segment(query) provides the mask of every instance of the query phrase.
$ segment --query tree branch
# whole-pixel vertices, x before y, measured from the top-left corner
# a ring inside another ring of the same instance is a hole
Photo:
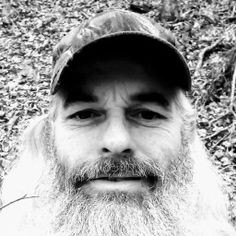
[[[201,51],[199,55],[199,59],[197,65],[193,76],[195,77],[199,75],[200,67],[201,69],[206,53],[207,53],[213,50],[223,39],[224,38],[221,38],[216,41],[216,42],[209,46],[205,48]]]
[[[2,206],[1,208],[0,206],[0,212],[2,210],[10,205],[11,205],[19,201],[26,199],[30,199],[40,197],[38,196],[29,196],[28,198],[26,193],[25,195],[11,202],[7,203],[7,204]]]
[[[236,79],[236,63],[235,61],[235,66],[234,70],[233,77],[231,85],[231,91],[230,104],[230,108],[233,112],[234,98],[235,91]]]

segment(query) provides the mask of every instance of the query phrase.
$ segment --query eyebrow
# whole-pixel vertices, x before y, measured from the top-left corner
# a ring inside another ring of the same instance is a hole
[[[139,93],[132,95],[131,95],[130,99],[132,102],[145,103],[154,103],[159,105],[165,108],[169,106],[169,102],[162,94],[155,92],[147,92],[143,93]],[[76,102],[98,102],[99,100],[99,98],[95,95],[89,92],[80,90],[82,91],[73,92],[69,93],[66,97],[64,105],[65,109],[66,108],[71,104],[72,104]]]
[[[155,92],[147,92],[145,93],[141,93],[135,94],[131,96],[131,101],[135,102],[148,103],[155,103],[165,108],[169,106],[169,102],[162,94]]]
[[[98,102],[98,100],[99,100],[97,96],[88,92],[84,91],[79,91],[75,92],[72,92],[67,95],[65,100],[64,107],[66,108],[71,104],[77,102]]]

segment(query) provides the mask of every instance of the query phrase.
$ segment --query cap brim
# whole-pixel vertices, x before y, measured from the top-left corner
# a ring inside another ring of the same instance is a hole
[[[104,54],[109,53],[112,55],[116,53],[122,54],[131,55],[135,58],[137,57],[141,58],[145,61],[149,61],[151,65],[158,71],[161,71],[162,75],[164,75],[163,83],[167,86],[178,87],[186,91],[191,91],[191,78],[189,69],[185,60],[178,50],[170,43],[160,38],[154,37],[154,36],[138,32],[119,32],[102,37],[87,44],[81,48],[76,52],[72,52],[69,50],[62,54],[54,69],[51,87],[51,94],[55,94],[60,84],[61,77],[65,74],[65,68],[68,68],[73,61],[78,59],[83,61],[90,60],[91,57],[102,58]]]

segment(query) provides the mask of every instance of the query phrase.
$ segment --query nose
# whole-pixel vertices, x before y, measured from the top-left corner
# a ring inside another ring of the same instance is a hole
[[[133,153],[132,144],[131,140],[132,141],[129,128],[127,124],[125,124],[125,121],[118,117],[113,118],[109,120],[109,121],[105,129],[102,140],[102,153],[105,154],[131,154]]]

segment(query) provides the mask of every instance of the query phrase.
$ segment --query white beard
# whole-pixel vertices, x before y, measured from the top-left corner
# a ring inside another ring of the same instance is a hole
[[[101,236],[105,235],[110,236],[114,235],[121,236],[129,236],[133,235],[144,236],[154,235],[159,236],[190,235],[188,219],[189,215],[189,209],[193,210],[193,206],[190,206],[187,200],[189,193],[183,180],[181,180],[183,186],[176,186],[172,185],[170,189],[166,184],[153,192],[147,192],[147,194],[134,194],[122,192],[104,193],[98,194],[93,196],[87,195],[83,188],[76,192],[71,186],[65,184],[62,191],[55,179],[51,178],[52,182],[48,186],[49,188],[45,192],[45,183],[42,187],[43,191],[41,192],[41,187],[38,188],[41,193],[42,199],[36,209],[47,208],[50,213],[47,218],[50,235],[71,236],[83,235],[84,236]],[[61,168],[57,168],[54,172],[56,177],[60,172]],[[37,218],[41,215],[39,210],[34,217]]]
[[[89,196],[85,190],[85,186],[75,191],[73,184],[71,184],[73,171],[67,169],[61,164],[56,161],[48,160],[45,166],[43,176],[37,187],[37,193],[40,197],[40,201],[35,201],[30,219],[34,219],[32,223],[26,223],[37,225],[36,231],[40,228],[45,230],[42,235],[55,236],[76,236],[80,235],[87,236],[114,236],[131,236],[135,235],[140,236],[175,236],[205,235],[196,232],[195,222],[198,221],[195,201],[198,196],[198,192],[195,188],[192,182],[192,163],[190,159],[186,159],[183,152],[181,158],[170,164],[168,173],[162,174],[165,175],[160,186],[156,186],[155,190],[151,192],[135,194],[124,192],[110,192]],[[92,171],[91,167],[84,167],[80,169],[76,168],[80,173],[84,172],[91,173]],[[161,175],[161,170],[154,169]],[[155,166],[153,162],[151,166]]]
[[[203,148],[195,141],[193,146],[183,144],[183,148],[173,163],[169,164],[168,169],[165,173],[154,164],[154,168],[162,179],[161,184],[151,191],[145,194],[115,193],[104,193],[90,196],[86,194],[85,187],[75,190],[72,177],[74,172],[61,164],[55,156],[47,159],[38,157],[39,162],[32,158],[33,152],[25,158],[25,163],[19,166],[18,170],[9,175],[12,181],[5,180],[5,186],[13,189],[19,186],[32,183],[32,193],[41,197],[32,199],[26,199],[13,204],[2,211],[0,218],[0,227],[5,236],[112,236],[210,236],[232,236],[236,234],[228,223],[223,199],[216,176],[209,166]],[[90,173],[93,165],[85,167],[79,171]],[[37,171],[41,173],[39,179],[33,177]],[[20,177],[28,170],[25,178]],[[29,159],[33,159],[30,165]],[[14,193],[13,197],[18,198]]]

